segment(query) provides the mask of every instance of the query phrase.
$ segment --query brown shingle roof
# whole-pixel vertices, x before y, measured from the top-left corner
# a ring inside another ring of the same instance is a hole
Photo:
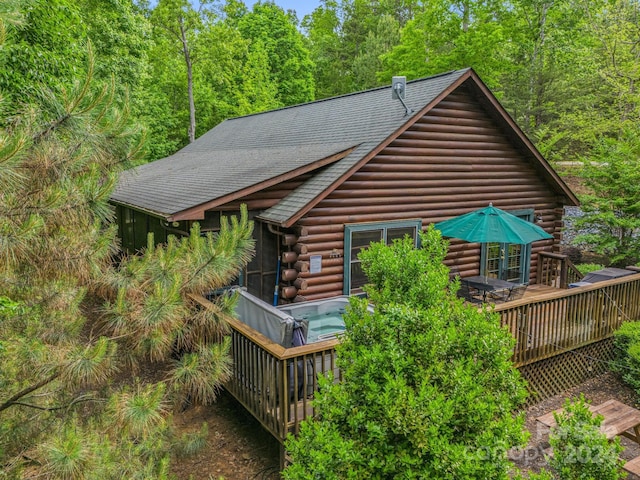
[[[392,98],[390,86],[375,89],[228,120],[220,124],[175,154],[128,171],[123,174],[112,196],[114,202],[172,219],[202,218],[203,208],[211,208],[274,184],[289,173],[299,174],[315,170],[319,172],[273,207],[261,213],[257,218],[288,227],[314,205],[354,169],[367,160],[387,141],[408,126],[439,98],[469,78],[493,106],[494,112],[513,133],[515,140],[532,153],[540,167],[556,189],[572,201],[575,197],[497,102],[471,69],[463,69],[407,83],[405,103],[414,111],[408,116],[401,101]]]
[[[313,165],[321,160],[353,147],[359,146],[348,155],[305,184],[276,206],[264,213],[264,218],[279,223],[296,213],[303,206],[409,119],[401,102],[391,99],[391,88],[387,86],[375,89],[228,120],[223,122],[175,154],[128,171],[123,174],[112,196],[112,201],[167,217],[173,216],[202,204],[257,185],[291,171]],[[411,82],[407,89],[406,103],[417,111],[468,70],[461,70]]]

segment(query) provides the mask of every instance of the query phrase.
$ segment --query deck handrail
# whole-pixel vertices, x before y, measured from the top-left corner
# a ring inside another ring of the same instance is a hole
[[[248,332],[251,328],[238,321],[230,320],[233,362],[231,379],[225,383],[225,388],[269,431],[282,443],[289,433],[297,434],[301,423],[305,418],[315,416],[316,412],[312,402],[314,392],[318,390],[318,378],[331,372],[337,382],[340,378],[340,372],[336,365],[335,347],[341,341],[337,339],[326,340],[298,347],[284,348],[258,332]]]
[[[625,321],[640,320],[640,276],[638,274],[563,290],[557,290],[531,298],[526,298],[494,306],[494,311],[500,314],[502,325],[506,326],[516,339],[513,358],[514,364],[518,367],[560,354],[611,337],[616,329]]]
[[[570,284],[580,281],[583,277],[581,273],[572,262],[567,255],[550,252],[538,252],[538,262],[536,283],[563,289],[569,288]]]
[[[500,316],[501,322],[516,338],[512,360],[519,367],[609,338],[624,320],[640,320],[640,273],[624,277],[569,289],[561,289],[504,303],[491,307]],[[317,390],[317,377],[331,371],[337,380],[341,377],[335,362],[335,349],[340,340],[332,339],[299,347],[285,348],[239,321],[230,319],[233,362],[232,378],[225,384],[226,389],[269,431],[282,443],[289,433],[298,433],[301,420],[316,415],[312,402],[313,393]]]

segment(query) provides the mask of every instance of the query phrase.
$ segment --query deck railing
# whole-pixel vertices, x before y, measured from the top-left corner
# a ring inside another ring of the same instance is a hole
[[[242,404],[248,409],[257,420],[279,440],[283,441],[289,433],[298,433],[300,422],[306,418],[315,414],[311,401],[313,394],[318,388],[318,377],[331,372],[337,382],[340,378],[340,371],[336,366],[335,346],[340,342],[337,338],[298,347],[285,348],[240,322],[231,320],[232,340],[233,376],[225,385],[226,389]]]
[[[563,289],[568,288],[569,284],[580,281],[583,276],[571,261],[566,255],[548,252],[540,252],[538,255],[538,262],[536,283]]]
[[[525,298],[497,305],[495,311],[516,339],[513,360],[518,367],[591,344],[610,337],[623,321],[640,319],[640,274],[570,289],[558,290],[531,298]],[[311,400],[317,385],[318,376],[331,371],[338,380],[340,373],[335,364],[335,346],[339,343],[337,339],[286,349],[238,321],[232,321],[233,378],[225,385],[229,392],[241,403],[282,443],[288,433],[297,433],[302,420],[315,414]]]
[[[565,290],[558,290],[530,299],[524,299],[497,305],[494,310],[501,315],[502,324],[506,326],[516,339],[513,360],[517,367],[538,361],[606,339],[625,321],[640,319],[640,275],[634,275]]]

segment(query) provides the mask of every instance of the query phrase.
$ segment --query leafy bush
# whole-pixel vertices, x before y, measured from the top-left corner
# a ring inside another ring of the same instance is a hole
[[[368,313],[366,300],[353,298],[345,318],[347,329],[343,342],[337,349],[343,381],[339,384],[323,378],[315,402],[320,418],[303,422],[298,438],[289,437],[286,445],[292,457],[292,465],[283,472],[286,479],[321,478],[325,479],[362,478],[506,479],[510,465],[505,454],[507,449],[524,441],[523,417],[512,413],[526,396],[521,377],[510,361],[514,338],[500,326],[497,314],[464,304],[448,287],[448,271],[442,262],[447,249],[436,230],[430,229],[422,238],[422,249],[415,249],[410,240],[396,241],[391,247],[378,242],[360,254],[363,268],[371,282],[365,289],[375,306],[375,313]]]
[[[549,439],[554,454],[549,459],[549,463],[557,473],[560,480],[617,480],[626,476],[621,469],[623,462],[618,456],[623,449],[617,436],[612,442],[607,439],[605,434],[600,431],[602,416],[594,416],[588,408],[588,404],[583,395],[573,403],[568,399],[565,403],[564,412],[554,415],[557,425],[551,432]]]
[[[516,472],[514,475],[513,480],[554,480],[553,474],[547,470],[543,470],[539,472]]]
[[[615,332],[614,339],[617,355],[617,359],[612,365],[612,369],[616,372],[621,375],[622,379],[629,385],[640,395],[640,323],[636,322],[626,322]]]
[[[604,266],[600,264],[596,264],[587,263],[583,264],[579,264],[575,265],[582,275],[586,275],[588,273],[602,269]]]

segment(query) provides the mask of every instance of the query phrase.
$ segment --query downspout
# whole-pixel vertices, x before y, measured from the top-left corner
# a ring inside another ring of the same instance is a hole
[[[280,236],[284,236],[285,234],[285,233],[278,230],[275,230],[273,224],[269,223],[267,223],[267,227],[269,232],[276,235]]]

